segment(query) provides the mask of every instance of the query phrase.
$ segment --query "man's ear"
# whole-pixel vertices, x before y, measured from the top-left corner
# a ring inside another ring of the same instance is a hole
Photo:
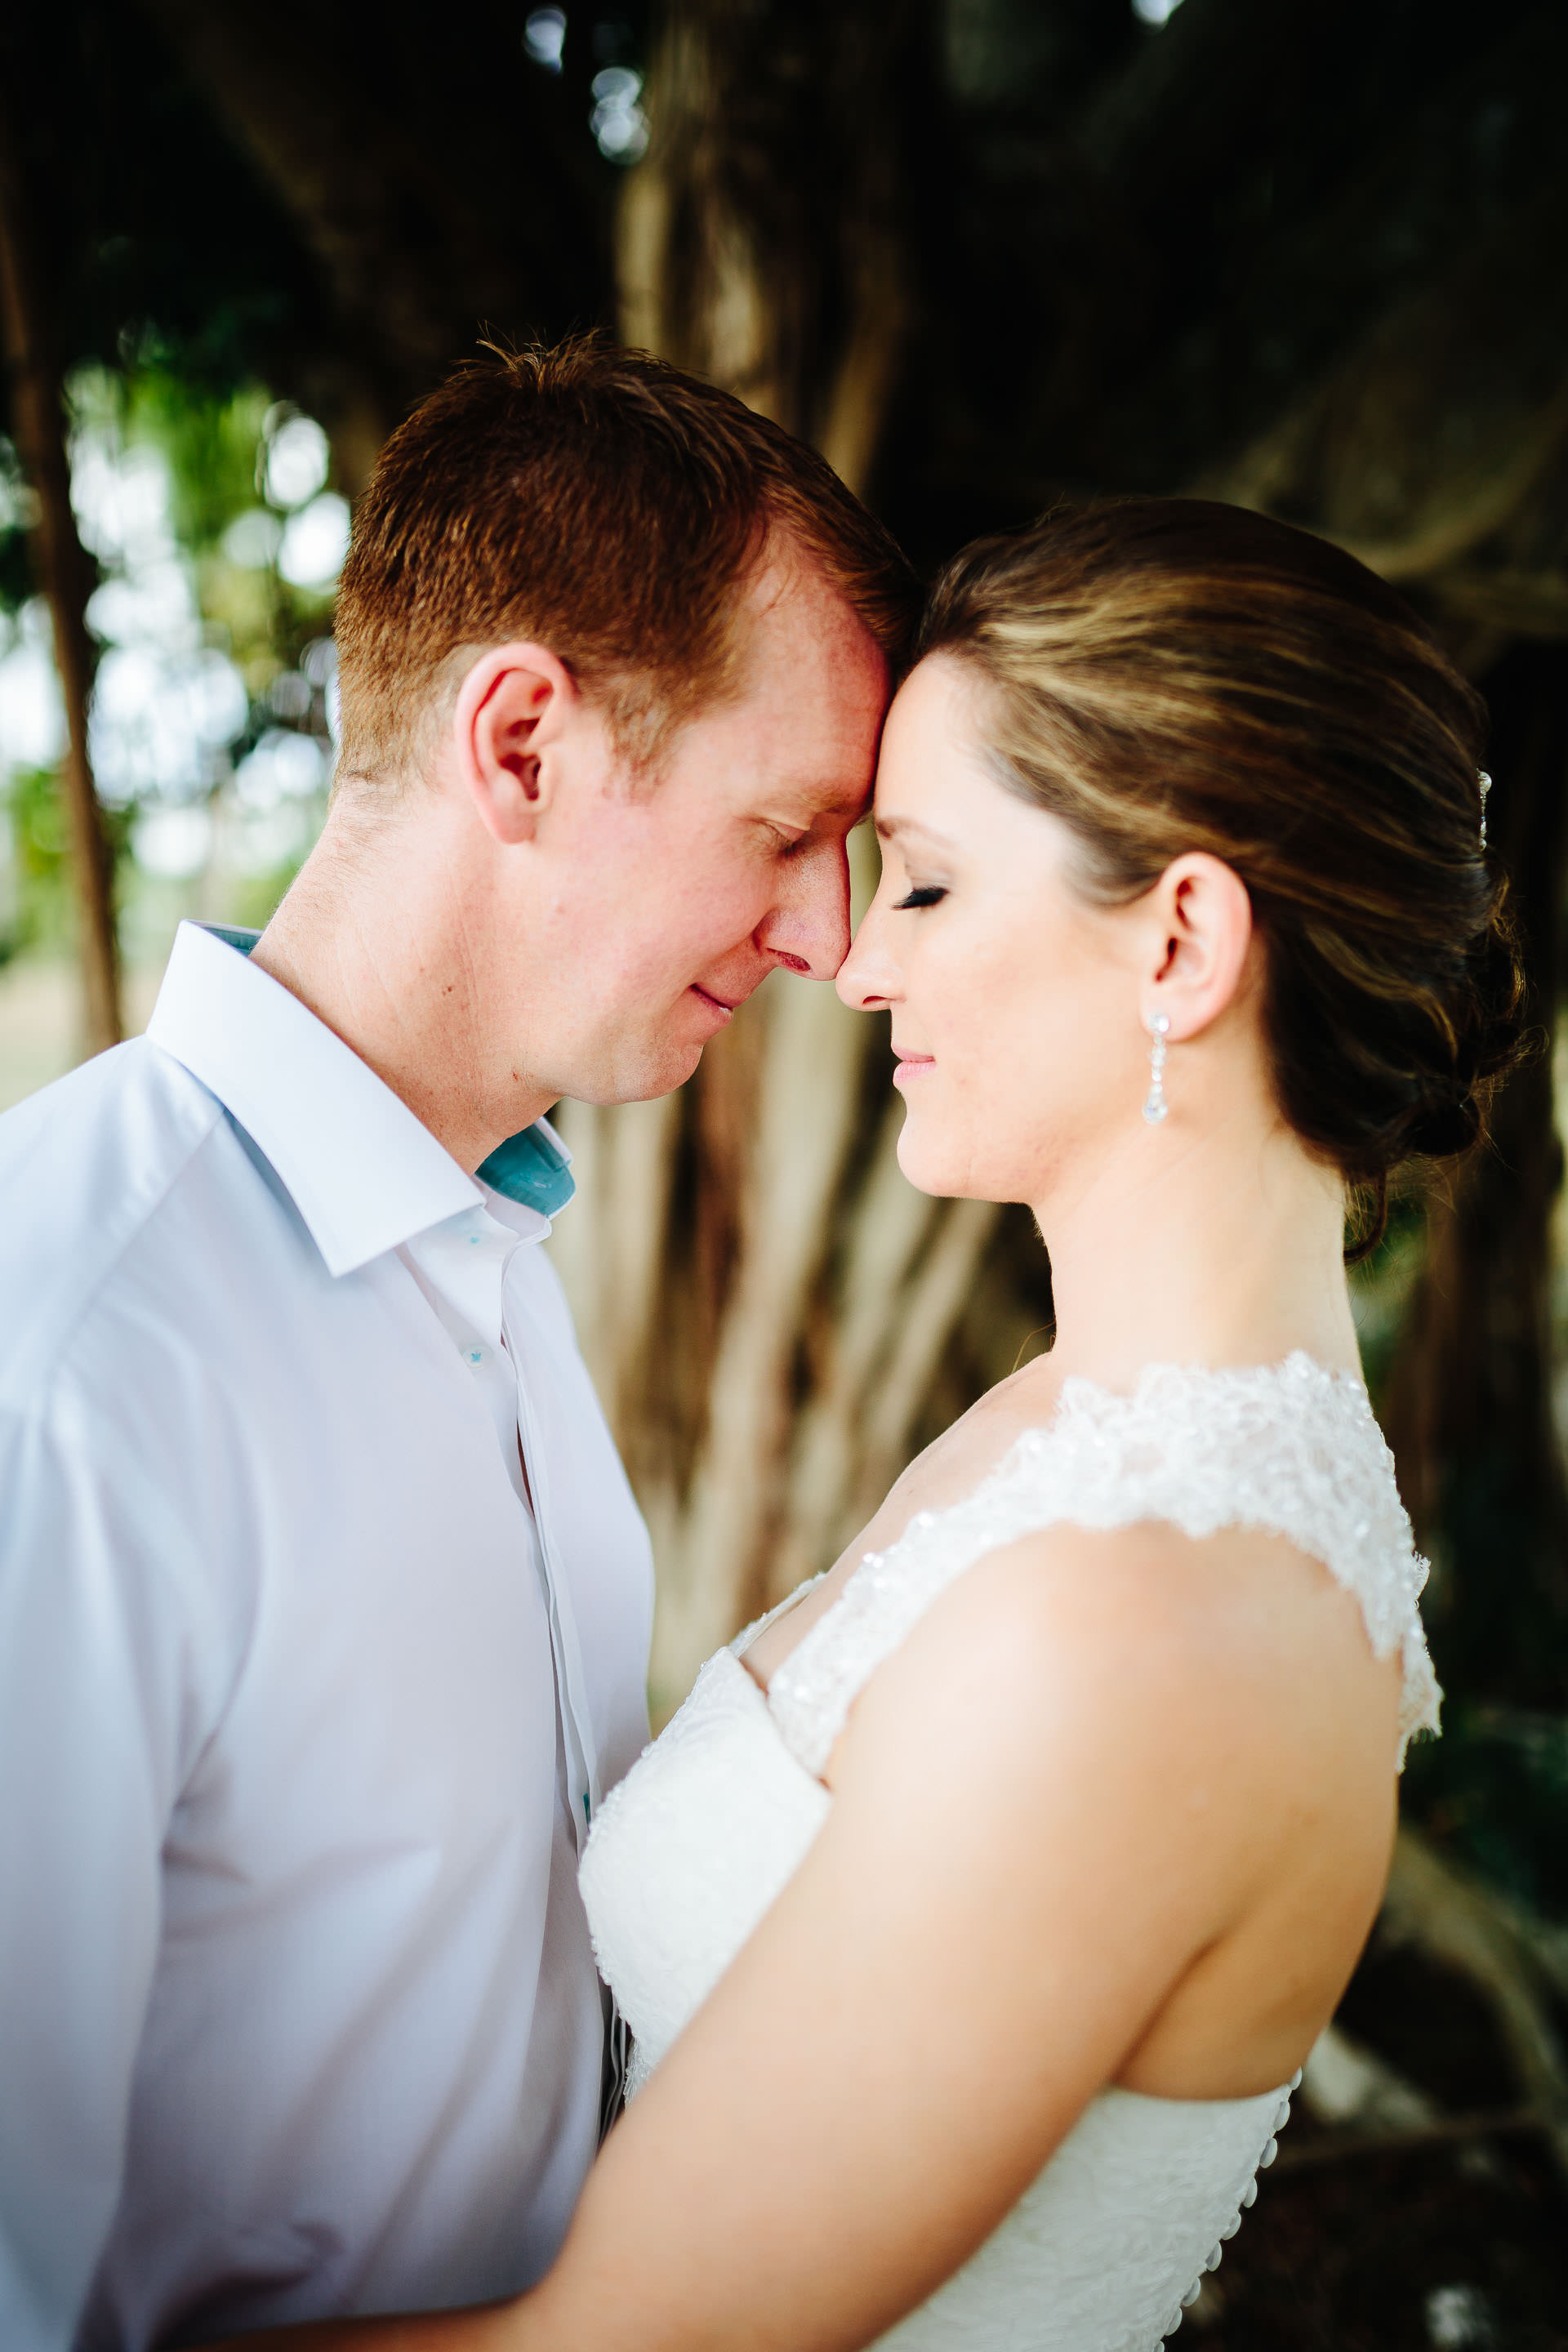
[[[460,774],[488,831],[502,845],[515,845],[531,838],[556,785],[554,751],[580,698],[575,682],[558,657],[538,644],[517,642],[487,652],[473,664],[461,683],[453,716],[452,745]]]
[[[1194,852],[1178,858],[1168,867],[1150,895],[1151,910],[1159,927],[1154,969],[1146,990],[1145,1020],[1162,1013],[1169,1019],[1172,1042],[1193,1038],[1226,1011],[1241,992],[1247,976],[1254,929],[1251,901],[1246,887],[1231,866],[1209,854]]]

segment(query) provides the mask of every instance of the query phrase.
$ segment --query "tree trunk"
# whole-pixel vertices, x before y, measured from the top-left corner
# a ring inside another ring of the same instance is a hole
[[[562,1121],[578,1160],[582,1198],[559,1232],[562,1263],[590,1360],[653,1529],[661,1579],[652,1677],[656,1714],[677,1705],[700,1660],[754,1612],[832,1558],[902,1465],[945,1346],[965,1304],[994,1212],[984,1205],[939,1203],[915,1192],[898,1171],[889,1054],[873,1024],[845,1011],[830,989],[775,975],[707,1052],[701,1070],[676,1098],[604,1112],[566,1105]],[[731,11],[719,0],[692,0],[670,16],[649,79],[650,153],[627,184],[619,240],[625,337],[724,383],[790,429],[814,438],[852,488],[864,493],[899,362],[906,304],[893,101],[920,64],[914,12],[895,4],[871,23],[824,6]],[[857,837],[856,898],[862,903],[874,881],[874,845]]]
[[[0,114],[0,297],[11,385],[11,411],[16,448],[37,503],[33,541],[40,586],[50,606],[57,663],[68,721],[68,747],[61,772],[79,909],[79,940],[85,998],[85,1044],[89,1054],[117,1044],[122,1034],[118,949],[113,908],[112,860],[90,768],[87,719],[95,660],[84,616],[93,572],[77,531],[71,503],[62,385],[46,351],[26,237],[27,205],[19,154],[8,121]]]
[[[1536,1051],[1510,1077],[1497,1106],[1494,1139],[1430,1204],[1427,1257],[1405,1330],[1384,1414],[1407,1503],[1436,1562],[1428,1612],[1440,1675],[1466,1696],[1560,1708],[1568,1691],[1568,1506],[1552,1404],[1552,1226],[1563,1161],[1554,1121],[1552,1049],[1563,982],[1564,866],[1568,859],[1568,646],[1521,645],[1482,681],[1493,713],[1489,835],[1510,878],[1526,950]]]

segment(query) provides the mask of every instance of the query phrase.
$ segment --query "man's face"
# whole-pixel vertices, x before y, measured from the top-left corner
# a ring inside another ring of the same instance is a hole
[[[679,730],[651,778],[636,777],[595,708],[580,702],[557,752],[561,776],[529,861],[520,950],[528,978],[506,1013],[512,1048],[543,1092],[602,1104],[666,1094],[691,1075],[705,1046],[776,964],[820,980],[832,979],[848,949],[847,834],[867,808],[889,685],[883,654],[843,598],[802,561],[768,565],[747,590],[739,693]]]

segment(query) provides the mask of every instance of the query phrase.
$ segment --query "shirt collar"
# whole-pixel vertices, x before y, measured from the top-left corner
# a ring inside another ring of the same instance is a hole
[[[218,1097],[277,1171],[334,1276],[352,1272],[443,1220],[498,1194],[514,1207],[506,1223],[542,1234],[551,1214],[571,1198],[570,1155],[544,1119],[508,1140],[472,1178],[374,1072],[286,988],[247,960],[258,932],[182,922],[146,1034]]]

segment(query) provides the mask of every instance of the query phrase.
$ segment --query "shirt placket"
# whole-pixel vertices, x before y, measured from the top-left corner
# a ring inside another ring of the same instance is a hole
[[[555,1540],[549,1465],[538,1437],[537,1421],[520,1356],[508,1345],[516,1381],[519,1433],[532,1499],[540,1572],[548,1611],[569,1777],[572,1786],[572,1816],[575,1843],[580,1855],[602,1796],[582,1646],[567,1575]]]
[[[512,1255],[529,1242],[477,1205],[420,1237],[408,1253],[438,1315],[480,1386],[498,1433],[509,1475],[532,1521],[532,1552],[547,1615],[574,1842],[580,1853],[600,1797],[599,1775],[581,1642],[554,1527],[548,1465],[537,1433],[520,1355],[507,1328],[504,1284]]]

